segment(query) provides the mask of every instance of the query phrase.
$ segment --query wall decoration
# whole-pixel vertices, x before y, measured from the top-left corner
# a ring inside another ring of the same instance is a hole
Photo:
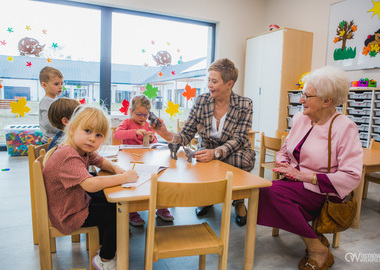
[[[129,100],[128,102],[125,98],[122,102],[122,106],[119,110],[122,114],[123,112],[125,116],[126,115],[128,114],[129,104],[130,106]]]
[[[24,28],[28,31],[31,31],[32,30],[30,25],[28,25]]]
[[[152,56],[155,61],[158,67],[159,66],[170,66],[172,61],[172,59],[170,53],[167,51],[160,51],[155,55],[152,54]]]
[[[44,45],[40,45],[38,41],[36,39],[28,37],[25,37],[20,40],[18,44],[18,49],[19,51],[21,56],[30,55],[34,55],[38,57],[40,56],[39,54],[44,50],[45,46],[45,43]]]
[[[174,77],[175,74],[175,71],[173,71],[175,70],[171,71],[171,73]]]
[[[8,27],[7,31],[10,33],[14,32],[12,27]]]
[[[43,29],[42,32],[43,34],[47,34],[47,30],[45,29]]]
[[[171,118],[172,117],[178,113],[179,113],[179,104],[175,104],[171,101],[168,101],[167,108],[165,111],[166,113],[170,114]]]
[[[2,41],[0,41],[0,44],[4,46],[8,43],[4,40]]]
[[[329,31],[327,53],[327,65],[331,65],[339,67],[345,70],[352,70],[380,68],[380,57],[375,57],[379,53],[380,39],[380,32],[376,33],[380,30],[380,0],[347,0],[330,5],[330,16]]]
[[[55,50],[58,46],[58,44],[56,43],[52,43],[52,46]]]
[[[7,59],[10,63],[11,62],[14,60],[13,57],[14,56],[8,56]]]
[[[192,88],[188,85],[186,85],[185,87],[185,91],[181,94],[188,100],[193,99],[196,95],[196,88]]]
[[[12,113],[16,114],[17,117],[21,116],[22,117],[31,110],[30,108],[26,106],[27,104],[26,98],[24,97],[15,102],[11,101],[10,103],[10,107],[12,108],[11,114]]]
[[[47,62],[50,63],[52,62],[52,59],[51,58],[47,58]]]
[[[27,64],[26,65],[27,67],[31,67],[32,65],[32,63],[30,62],[26,62]]]
[[[150,99],[152,100],[157,96],[158,88],[159,87],[154,87],[150,84],[148,82],[145,88],[146,90],[142,93]]]
[[[78,101],[82,104],[85,104],[86,103],[86,99],[84,98],[82,99],[81,99]]]
[[[160,71],[158,74],[159,77],[162,77],[163,75],[162,71],[161,73]]]

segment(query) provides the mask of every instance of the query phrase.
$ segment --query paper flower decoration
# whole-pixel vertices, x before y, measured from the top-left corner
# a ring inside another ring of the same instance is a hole
[[[189,100],[195,97],[196,92],[196,88],[192,88],[188,85],[185,86],[185,91],[181,94],[185,97],[186,97],[187,100]]]
[[[32,63],[31,62],[27,62],[26,66],[31,67],[32,65]]]
[[[13,29],[14,28],[8,27],[7,31],[10,33],[14,32]]]
[[[54,49],[58,47],[58,44],[56,43],[52,43],[52,46]]]
[[[175,75],[175,71],[171,71],[171,74],[174,75]]]
[[[86,102],[85,98],[82,99],[78,101],[82,104],[85,104]]]
[[[24,117],[25,113],[28,113],[31,109],[25,105],[27,105],[27,102],[25,96],[17,101],[13,102],[13,101],[10,102],[10,106],[12,109],[11,113],[15,113],[17,117],[22,116],[20,117]]]
[[[47,34],[47,30],[45,29],[43,29],[42,32],[43,34]]]
[[[24,28],[28,31],[32,30],[31,29],[31,26],[29,25],[28,25]]]
[[[8,56],[7,59],[9,62],[13,61],[13,59],[14,61],[13,56]]]
[[[171,117],[176,114],[179,113],[179,104],[175,104],[171,101],[168,101],[167,108],[165,111],[166,113],[170,114]]]
[[[8,43],[4,40],[2,41],[0,41],[0,44],[4,46]]]
[[[158,74],[159,77],[162,77],[163,75],[162,71],[161,73],[160,71]]]
[[[143,54],[144,53],[147,51],[144,49],[141,50]]]
[[[146,90],[142,93],[150,99],[153,100],[153,98],[157,96],[158,88],[159,87],[154,87],[150,84],[148,82],[145,88]]]
[[[52,62],[52,59],[51,58],[47,58],[47,62],[50,63]]]
[[[130,102],[124,99],[122,102],[122,107],[118,110],[122,113],[124,113],[124,115],[127,115],[130,103],[128,103]]]

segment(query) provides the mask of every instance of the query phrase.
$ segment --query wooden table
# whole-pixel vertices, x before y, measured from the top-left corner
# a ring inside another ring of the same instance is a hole
[[[258,203],[259,188],[271,186],[271,182],[258,176],[254,175],[220,161],[214,160],[207,163],[198,163],[193,159],[193,163],[188,163],[183,150],[178,151],[178,160],[170,159],[169,149],[166,148],[162,149],[125,149],[119,152],[118,164],[127,169],[130,165],[130,161],[142,161],[146,164],[158,164],[170,167],[159,174],[159,180],[177,182],[194,182],[207,181],[225,178],[227,171],[233,171],[233,190],[232,199],[241,199],[248,198],[248,212],[246,230],[245,252],[244,257],[244,269],[253,269]],[[150,180],[139,187],[127,189],[120,186],[105,189],[104,192],[109,202],[117,203],[117,267],[119,269],[129,269],[129,212],[148,210],[148,201],[150,194]],[[140,157],[132,154],[132,153],[140,155]]]
[[[380,171],[380,150],[371,149],[367,148],[363,148],[363,165],[362,178],[360,183],[354,194],[354,196],[357,202],[357,212],[352,225],[353,228],[358,228],[361,209],[363,190],[365,174],[371,172],[373,172]]]

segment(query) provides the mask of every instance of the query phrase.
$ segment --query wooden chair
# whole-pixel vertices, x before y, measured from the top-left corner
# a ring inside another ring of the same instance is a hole
[[[288,135],[290,133],[286,131],[282,131],[276,130],[276,138],[282,138],[283,135],[284,137],[285,139]]]
[[[111,127],[111,144],[114,145],[118,145],[122,144],[122,140],[121,140],[114,138],[114,134],[117,128],[118,127]]]
[[[231,211],[232,181],[232,172],[227,172],[226,179],[216,181],[192,183],[157,182],[157,175],[152,175],[151,186],[151,195],[149,201],[148,223],[146,239],[145,269],[152,269],[154,260],[156,263],[159,259],[168,258],[199,255],[199,269],[205,269],[206,259],[206,254],[211,254],[215,253],[219,255],[219,269],[227,269],[227,262],[230,222]],[[173,226],[155,227],[155,213],[156,209],[171,207],[190,207],[212,205],[218,203],[223,203],[221,223],[220,238],[216,235],[207,223],[189,225]]]
[[[367,197],[368,189],[369,182],[380,184],[380,172],[374,172],[370,173],[366,173],[365,176],[364,181],[363,194],[362,198],[364,199]],[[380,150],[380,142],[376,142],[372,137],[370,144],[370,147],[368,148],[373,149]],[[380,202],[378,211],[380,212]]]
[[[276,138],[265,136],[265,132],[262,132],[261,135],[260,151],[259,170],[259,175],[260,177],[264,177],[264,169],[269,169],[271,170],[276,167],[275,162],[275,160],[270,161],[266,161],[267,150],[271,150],[275,158],[276,153],[280,150],[285,138],[284,136],[280,138]],[[279,177],[278,173],[274,172],[273,173],[273,180],[278,179]]]
[[[51,248],[51,240],[57,237],[66,236],[50,225],[48,214],[47,196],[42,172],[43,168],[43,164],[42,163],[44,156],[40,156],[33,164],[36,211],[37,221],[38,227],[39,247],[40,265],[42,270],[48,269],[52,269]],[[78,235],[85,232],[88,236],[89,246],[89,262],[91,270],[95,269],[91,262],[93,257],[96,255],[99,248],[99,234],[98,227],[95,226],[91,227],[84,227],[75,231],[70,235]]]

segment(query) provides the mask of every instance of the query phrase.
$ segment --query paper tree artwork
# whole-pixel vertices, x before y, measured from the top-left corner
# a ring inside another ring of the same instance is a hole
[[[11,114],[12,113],[16,114],[17,117],[21,116],[22,117],[31,110],[30,108],[26,106],[27,104],[26,98],[24,97],[15,102],[11,101],[10,103],[10,107],[12,108]]]
[[[148,82],[145,88],[146,90],[142,93],[150,99],[152,100],[157,96],[158,88],[159,87],[154,87],[150,84]]]
[[[82,104],[85,104],[86,102],[85,98],[81,99],[78,101]]]
[[[179,113],[179,104],[175,104],[171,101],[168,101],[167,108],[165,111],[166,113],[170,114],[171,118],[172,117],[178,113]]]
[[[125,98],[122,102],[122,107],[118,110],[125,115],[127,115],[130,103]]]
[[[181,94],[185,97],[186,97],[187,100],[193,99],[195,96],[196,92],[196,88],[192,88],[188,85],[185,86],[185,91]]]
[[[375,16],[377,13],[379,20],[380,18],[380,1],[374,2],[376,1],[372,1],[372,2],[374,6],[369,10],[367,11],[369,12],[373,12],[372,16],[371,18]]]
[[[357,31],[357,25],[354,25],[354,21],[352,19],[348,24],[348,22],[344,20],[339,23],[339,24],[336,30],[336,36],[334,40],[334,43],[342,42],[341,48],[339,48],[335,49],[334,54],[334,61],[355,58],[356,54],[356,46],[353,50],[351,47],[346,47],[346,41],[354,38],[354,32]]]
[[[364,41],[364,45],[362,54],[367,56],[374,57],[379,53],[380,39],[380,29],[379,29],[372,35],[368,35],[367,39]]]

